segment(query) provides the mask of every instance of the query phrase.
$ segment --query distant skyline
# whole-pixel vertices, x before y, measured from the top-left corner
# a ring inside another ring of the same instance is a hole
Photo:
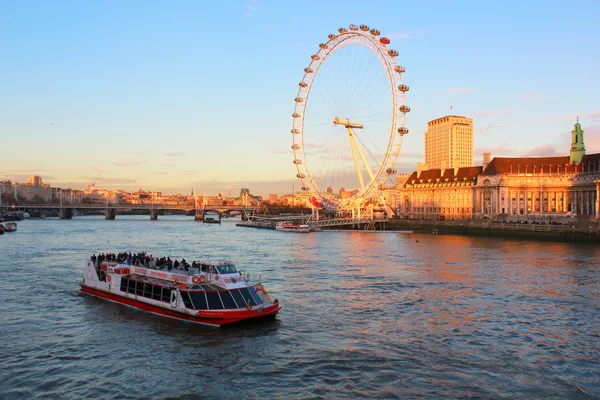
[[[328,34],[351,24],[368,24],[392,40],[391,48],[399,50],[398,63],[407,67],[403,78],[410,87],[406,102],[413,109],[406,119],[410,133],[405,136],[396,169],[403,174],[416,170],[416,162],[423,162],[423,135],[429,120],[451,114],[473,117],[475,165],[481,165],[481,154],[487,150],[495,157],[568,155],[572,128],[579,115],[588,154],[600,152],[600,81],[597,77],[600,3],[596,1],[547,1],[487,3],[462,1],[446,2],[398,2],[308,1],[300,3],[265,1],[197,2],[117,2],[33,1],[3,3],[0,15],[0,145],[3,149],[0,177],[22,182],[36,174],[52,185],[84,189],[102,171],[97,188],[162,191],[166,193],[227,193],[235,183],[232,194],[247,186],[255,195],[281,194],[301,189],[290,148],[293,102],[306,65]]]

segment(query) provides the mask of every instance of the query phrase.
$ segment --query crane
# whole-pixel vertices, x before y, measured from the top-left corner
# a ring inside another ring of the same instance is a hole
[[[235,182],[231,187],[227,194],[228,199],[230,196],[231,198],[231,193],[233,189],[236,185]]]
[[[103,171],[100,171],[95,180],[92,182],[88,184],[88,190],[94,190],[95,188],[96,183],[99,177],[102,172]]]

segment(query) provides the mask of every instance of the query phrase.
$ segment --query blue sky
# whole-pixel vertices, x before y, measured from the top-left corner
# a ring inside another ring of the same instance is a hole
[[[351,23],[366,24],[392,39],[390,47],[399,50],[398,62],[407,68],[403,79],[410,87],[406,103],[413,108],[406,121],[411,133],[404,138],[398,168],[402,173],[414,170],[417,161],[423,161],[423,135],[427,121],[451,113],[473,117],[475,128],[475,160],[479,165],[482,151],[491,151],[493,156],[508,156],[568,154],[570,135],[577,114],[584,129],[588,153],[600,152],[600,52],[598,48],[600,1],[561,2],[555,1],[504,2],[285,1],[219,2],[191,1],[163,2],[155,1],[0,1],[0,137],[3,157],[0,166],[0,177],[19,181],[34,173],[43,176],[47,183],[83,189],[102,170],[97,187],[158,190],[169,192],[226,192],[232,187],[250,187],[255,194],[284,193],[299,187],[290,147],[293,101],[305,67],[327,35]]]

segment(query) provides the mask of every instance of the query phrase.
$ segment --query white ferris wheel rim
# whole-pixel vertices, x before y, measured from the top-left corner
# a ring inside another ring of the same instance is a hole
[[[303,183],[302,189],[311,192],[321,202],[339,210],[348,209],[363,204],[371,198],[376,197],[382,185],[391,175],[396,173],[395,166],[400,150],[403,133],[399,134],[398,127],[405,128],[405,112],[400,112],[400,106],[405,106],[405,92],[398,89],[402,83],[402,73],[404,69],[397,64],[395,58],[390,52],[396,52],[387,48],[387,43],[381,43],[386,38],[378,38],[379,32],[374,29],[370,31],[363,25],[360,30],[356,25],[351,25],[349,31],[344,28],[339,28],[339,34],[331,34],[328,41],[319,45],[320,49],[312,58],[300,83],[294,111],[292,132],[293,138],[294,162],[298,171],[297,176]],[[336,51],[350,44],[358,44],[370,50],[379,60],[386,73],[390,88],[390,94],[392,110],[390,132],[386,150],[373,177],[358,194],[344,201],[338,200],[331,204],[332,200],[323,194],[323,191],[314,180],[307,165],[304,142],[304,118],[310,92],[319,70],[327,58]]]

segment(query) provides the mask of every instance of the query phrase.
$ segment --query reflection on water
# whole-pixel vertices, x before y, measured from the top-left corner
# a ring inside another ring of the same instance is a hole
[[[180,216],[161,216],[159,221],[150,221],[143,217],[118,216],[116,221],[80,217],[71,221],[22,221],[17,232],[0,238],[1,344],[0,398],[85,397],[122,398],[202,397],[299,398],[314,397],[451,398],[455,397],[584,398],[600,396],[598,376],[600,352],[599,250],[593,246],[434,235],[357,232],[322,232],[300,235],[235,227],[235,222],[226,220],[219,226],[200,224]],[[244,272],[262,276],[267,288],[285,306],[276,320],[218,330],[173,321],[79,294],[78,289],[84,259],[94,251],[140,251],[189,259],[230,259]]]

